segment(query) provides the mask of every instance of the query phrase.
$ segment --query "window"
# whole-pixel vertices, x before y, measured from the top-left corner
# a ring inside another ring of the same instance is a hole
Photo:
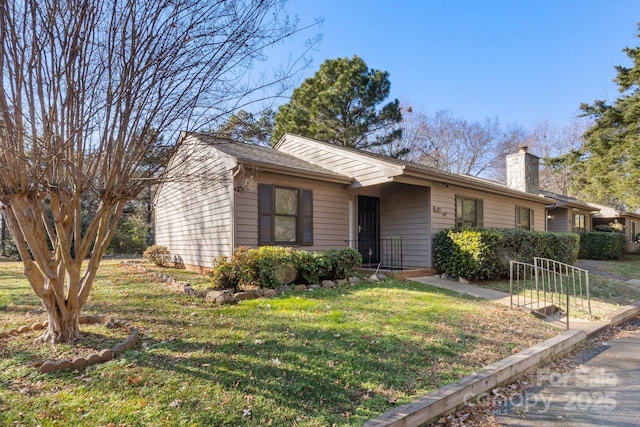
[[[583,214],[574,214],[573,231],[573,232],[578,233],[584,233],[586,232],[586,228],[585,215]]]
[[[260,184],[258,190],[259,232],[259,245],[275,244],[284,245],[313,245],[313,221],[312,194],[311,190],[306,190],[270,185]]]
[[[515,217],[515,228],[522,230],[532,230],[534,227],[534,210],[529,208],[522,207],[516,206]]]
[[[636,241],[639,239],[635,238],[638,236],[637,231],[636,225],[636,221],[632,221],[630,222],[631,234],[631,241]]]
[[[475,199],[458,196],[456,196],[456,227],[483,227],[483,200],[479,199]]]

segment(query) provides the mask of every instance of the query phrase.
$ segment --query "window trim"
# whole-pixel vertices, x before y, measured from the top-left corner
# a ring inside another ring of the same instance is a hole
[[[484,224],[483,219],[484,214],[483,203],[483,199],[469,197],[456,195],[455,198],[455,226],[460,228],[464,227],[468,227],[483,228]],[[474,204],[475,220],[473,221],[474,225],[464,225],[465,219],[463,218],[464,208],[463,206],[465,201],[472,201]]]
[[[583,213],[578,212],[574,212],[573,215],[573,219],[572,223],[573,227],[573,232],[581,234],[582,233],[586,233],[587,229],[586,228],[586,215]],[[576,218],[580,217],[583,220],[577,222],[582,222],[582,227],[579,227],[580,224],[577,223]]]
[[[313,194],[312,190],[273,184],[258,184],[258,246],[272,245],[279,246],[313,246]],[[297,212],[294,214],[280,214],[276,213],[276,189],[292,190],[297,192]],[[296,235],[295,241],[275,241],[275,229],[276,217],[294,218]],[[270,209],[264,209],[262,196],[268,194],[269,199]],[[267,220],[269,224],[269,230],[264,230],[264,224]],[[305,228],[308,227],[307,233],[309,238],[305,240]],[[267,233],[269,238],[263,238]],[[305,206],[306,202],[310,206]]]

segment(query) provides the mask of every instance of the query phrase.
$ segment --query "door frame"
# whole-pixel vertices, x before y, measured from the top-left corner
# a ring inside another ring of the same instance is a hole
[[[356,226],[357,238],[357,250],[361,253],[363,260],[363,265],[377,264],[381,261],[380,254],[380,198],[371,196],[357,195],[357,222]]]

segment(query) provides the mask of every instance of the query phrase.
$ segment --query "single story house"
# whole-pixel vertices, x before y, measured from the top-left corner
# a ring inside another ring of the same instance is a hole
[[[219,139],[209,134],[181,133],[180,146],[171,162],[167,178],[157,191],[155,201],[155,244],[166,246],[188,269],[201,272],[213,268],[215,258],[230,255],[239,246],[281,245],[315,251],[351,246],[361,251],[365,264],[390,268],[430,269],[434,267],[433,239],[441,230],[457,226],[478,226],[490,228],[518,228],[545,231],[546,227],[546,207],[555,204],[554,200],[540,195],[538,187],[538,159],[524,149],[507,157],[508,175],[507,185],[473,177],[449,173],[422,165],[344,147],[288,133],[272,148]]]
[[[624,211],[607,206],[590,203],[591,207],[599,211],[593,215],[593,226],[602,225],[613,225],[618,224],[621,226],[626,238],[625,252],[629,253],[635,253],[640,252],[640,243],[638,242],[640,230],[640,213],[633,211]]]

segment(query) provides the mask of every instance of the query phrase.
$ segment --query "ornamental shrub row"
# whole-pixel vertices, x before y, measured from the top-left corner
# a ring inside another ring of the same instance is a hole
[[[595,232],[584,233],[580,235],[580,258],[605,259],[616,259],[623,255],[626,239],[625,235],[621,233],[604,232],[594,231]]]
[[[533,263],[533,257],[550,258],[564,263],[571,264],[577,259],[579,247],[579,236],[572,233],[556,233],[506,229],[455,228],[441,231],[437,236],[434,243],[437,267],[443,272],[454,278],[462,277],[473,280],[496,279],[509,276],[509,260]]]
[[[283,247],[271,246],[263,246],[256,249],[241,247],[237,248],[231,258],[221,257],[215,260],[215,267],[209,274],[213,286],[217,288],[232,288],[237,291],[246,289],[250,287],[273,288],[296,281],[308,284],[317,284],[322,279],[337,279],[344,278],[352,271],[361,265],[362,259],[359,252],[351,248],[321,252],[311,252]]]

